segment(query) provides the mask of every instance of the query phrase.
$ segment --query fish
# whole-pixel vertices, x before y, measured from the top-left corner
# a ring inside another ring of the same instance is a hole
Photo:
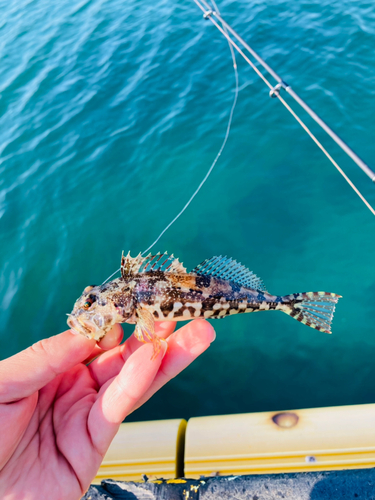
[[[136,325],[134,334],[140,342],[153,342],[153,358],[157,355],[161,347],[161,341],[155,333],[155,321],[184,321],[197,318],[216,319],[236,314],[275,310],[282,311],[303,324],[322,332],[331,333],[331,324],[336,304],[341,296],[334,293],[324,292],[313,292],[297,293],[281,296],[269,294],[262,280],[242,264],[226,256],[215,256],[202,262],[189,273],[180,261],[172,255],[165,253],[150,254],[144,257],[140,254],[136,257],[131,257],[130,252],[125,256],[123,251],[121,259],[121,276],[99,286],[93,285],[87,286],[74,305],[72,312],[68,316],[68,326],[74,331],[99,342],[116,323],[128,323]]]

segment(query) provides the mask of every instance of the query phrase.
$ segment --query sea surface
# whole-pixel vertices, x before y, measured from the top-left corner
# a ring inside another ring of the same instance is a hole
[[[66,315],[86,285],[104,281],[119,265],[122,249],[136,254],[146,249],[188,200],[215,158],[225,134],[235,83],[229,48],[225,40],[191,0],[92,0],[86,1],[0,0],[0,335],[1,357],[9,356],[44,338],[66,329]],[[205,259],[219,254],[230,256],[248,266],[263,279],[269,291],[276,294],[322,290],[342,294],[333,323],[333,335],[317,332],[278,312],[236,316],[213,322],[218,338],[204,355],[128,419],[143,420],[375,402],[375,218],[278,100],[269,98],[267,87],[245,62],[238,57],[240,92],[228,144],[209,179],[184,215],[167,231],[154,250],[175,253],[189,270]],[[218,3],[223,16],[358,154],[375,170],[375,11],[373,1],[357,0],[262,1],[224,0]],[[375,206],[375,186],[286,93],[285,97],[367,198]],[[126,324],[126,336],[133,330]]]

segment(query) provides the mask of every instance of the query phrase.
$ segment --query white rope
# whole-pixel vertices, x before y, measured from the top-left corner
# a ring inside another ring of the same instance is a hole
[[[223,151],[228,139],[232,123],[233,116],[238,97],[239,88],[238,73],[235,55],[235,53],[232,47],[231,43],[229,43],[233,64],[235,79],[235,96],[231,108],[225,135],[223,142],[214,160],[209,169],[197,188],[184,206],[174,218],[163,230],[151,245],[147,249],[142,252],[142,256],[151,249],[161,238],[170,227],[176,222],[189,206],[201,189],[212,172]],[[120,267],[106,279],[102,284],[102,285],[109,281],[109,280],[120,271]],[[214,7],[218,10],[214,0],[212,0]],[[226,28],[223,28],[226,33]]]

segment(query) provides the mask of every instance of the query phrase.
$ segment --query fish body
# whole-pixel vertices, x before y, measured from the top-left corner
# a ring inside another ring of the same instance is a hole
[[[154,343],[154,354],[160,350],[160,341],[154,331],[154,321],[181,321],[199,318],[213,319],[235,314],[269,310],[281,310],[308,326],[331,334],[330,327],[336,303],[341,296],[326,292],[315,292],[299,293],[283,296],[272,295],[267,292],[263,283],[256,275],[240,264],[230,258],[219,256],[205,261],[189,273],[177,259],[164,253],[145,257],[122,256],[121,265],[121,277],[103,285],[86,287],[82,295],[76,302],[68,320],[68,326],[89,338],[100,340],[115,323],[129,323],[136,324],[135,334],[140,341]]]

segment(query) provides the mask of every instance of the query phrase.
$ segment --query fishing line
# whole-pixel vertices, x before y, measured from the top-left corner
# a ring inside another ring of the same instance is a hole
[[[235,78],[235,88],[234,97],[229,116],[228,122],[224,139],[220,148],[214,160],[209,169],[197,188],[184,206],[180,211],[166,227],[162,231],[152,244],[147,249],[142,252],[142,256],[151,249],[160,239],[171,226],[176,222],[189,206],[201,189],[212,172],[226,145],[229,135],[232,123],[234,111],[237,103],[239,90],[239,83],[237,66],[235,53],[230,42],[229,45],[232,59]],[[102,284],[102,285],[109,281],[113,276],[119,272],[122,268],[119,268],[106,279]],[[214,0],[211,1],[215,9],[219,12],[216,4]],[[223,25],[223,31],[227,33],[226,29]]]
[[[205,176],[199,185],[186,204],[170,223],[166,226],[156,239],[147,249],[142,252],[142,255],[149,251],[160,239],[165,233],[178,219],[185,211],[199,192],[202,187],[210,175],[223,151],[228,139],[231,127],[234,110],[237,102],[238,94],[238,75],[237,66],[234,51],[230,43],[229,45],[230,49],[232,58],[235,77],[235,94],[229,117],[228,123],[225,136],[222,144],[211,166],[207,172]],[[216,6],[214,0],[212,0],[213,5]]]
[[[317,145],[367,207],[375,216],[375,210],[357,188],[307,126],[297,114],[292,109],[280,95],[280,89],[284,87],[285,83],[280,78],[250,47],[245,46],[253,55],[267,70],[271,74],[280,82],[274,87],[249,58],[244,53],[228,34],[227,27],[243,44],[242,40],[226,22],[220,17],[220,13],[214,0],[211,0],[216,13],[210,10],[206,11],[204,7],[200,4],[198,0],[193,0],[204,14],[205,19],[209,19],[224,36],[227,40],[231,51],[236,84],[235,91],[235,95],[230,113],[225,137],[217,155],[208,171],[196,190],[182,209],[168,225],[163,230],[156,239],[147,249],[142,252],[142,255],[149,251],[160,239],[165,233],[179,218],[183,214],[200,190],[210,175],[218,160],[226,144],[231,127],[234,109],[236,105],[239,90],[237,65],[233,48],[238,52],[253,69],[269,88],[271,97],[277,97],[284,106],[292,115]],[[218,13],[221,26],[211,17]],[[118,269],[102,283],[104,284],[114,276],[121,269]],[[347,152],[352,158],[357,155],[345,145],[348,150],[354,154],[352,155]],[[290,92],[289,87],[284,89]],[[371,177],[372,171],[368,168]],[[208,6],[206,2],[203,3]]]

